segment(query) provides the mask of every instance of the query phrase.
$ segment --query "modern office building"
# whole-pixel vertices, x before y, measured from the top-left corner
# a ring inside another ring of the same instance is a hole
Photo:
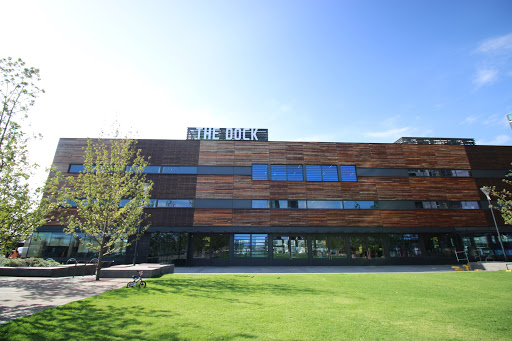
[[[440,138],[429,144],[427,138],[403,138],[394,143],[333,143],[268,141],[268,131],[260,129],[235,129],[191,128],[187,134],[187,140],[139,140],[137,146],[152,164],[146,168],[147,177],[154,182],[151,207],[146,209],[151,215],[150,226],[137,245],[137,262],[172,262],[179,265],[350,265],[417,264],[447,264],[456,262],[455,251],[468,250],[472,258],[503,257],[487,201],[479,189],[483,186],[502,186],[502,179],[508,172],[512,158],[512,146],[477,146],[472,139],[452,139]],[[62,260],[72,257],[85,259],[94,257],[79,240],[62,232],[63,226],[51,223],[38,229],[39,238],[30,243],[28,254]],[[66,138],[60,140],[53,163],[64,173],[73,174],[81,170],[86,139]],[[512,227],[504,225],[498,213],[498,224],[507,254],[512,256]],[[133,260],[135,244],[116,255],[117,261],[129,263]]]

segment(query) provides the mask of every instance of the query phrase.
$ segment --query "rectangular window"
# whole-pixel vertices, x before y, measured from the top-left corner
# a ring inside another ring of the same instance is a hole
[[[340,166],[341,181],[357,181],[357,177],[356,170],[355,166]]]
[[[252,208],[262,208],[264,209],[269,208],[269,201],[267,200],[252,200]]]
[[[343,205],[344,209],[374,209],[378,208],[378,204],[374,201],[343,201]]]
[[[285,181],[287,180],[286,175],[286,165],[271,165],[271,180],[278,181]]]
[[[260,258],[269,256],[268,255],[268,238],[266,234],[253,234],[251,237],[251,257],[256,257]]]
[[[162,174],[197,174],[197,167],[191,166],[163,166],[162,169]]]
[[[305,200],[288,200],[288,208],[291,209],[305,209],[307,208]]]
[[[287,177],[288,181],[303,181],[303,169],[302,165],[288,165],[286,166],[287,172]]]
[[[309,181],[322,181],[322,170],[320,165],[306,165],[306,180]]]
[[[192,200],[183,200],[163,199],[158,199],[158,203],[157,207],[162,208],[189,208],[194,207],[194,201]]]
[[[342,201],[309,201],[308,199],[307,204],[308,209],[343,209],[343,206]]]
[[[159,166],[146,166],[144,169],[143,173],[150,174],[159,174],[160,172],[161,167]]]
[[[270,208],[283,208],[283,209],[288,207],[288,203],[287,200],[270,200]]]
[[[479,209],[480,207],[478,202],[476,201],[463,201],[461,202],[462,206],[462,209]]]
[[[85,170],[85,166],[83,165],[79,165],[73,164],[69,166],[68,173],[79,173],[84,171]]]
[[[454,170],[455,175],[453,176],[460,177],[470,177],[470,171],[468,170]]]
[[[268,180],[268,165],[264,164],[253,164],[252,167],[252,180]]]
[[[338,179],[337,166],[332,165],[328,166],[321,165],[322,171],[322,181],[338,181]]]
[[[251,245],[251,235],[249,234],[235,234],[234,237],[234,257],[250,257]]]

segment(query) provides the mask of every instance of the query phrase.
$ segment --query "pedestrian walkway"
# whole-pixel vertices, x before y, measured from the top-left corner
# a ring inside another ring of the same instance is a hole
[[[69,277],[59,278],[37,277],[0,277],[2,284],[0,287],[0,323],[32,314],[45,309],[58,306],[92,296],[98,295],[110,290],[125,286],[127,282],[127,278],[109,278],[96,281],[94,276],[86,276],[82,277]]]

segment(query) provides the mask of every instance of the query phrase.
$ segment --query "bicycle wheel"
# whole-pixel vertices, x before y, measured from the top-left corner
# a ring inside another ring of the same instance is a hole
[[[133,286],[133,282],[129,282],[128,284],[127,282],[127,288],[132,287]]]
[[[141,281],[140,283],[139,281],[139,288],[145,288],[146,286],[146,282],[145,281]]]

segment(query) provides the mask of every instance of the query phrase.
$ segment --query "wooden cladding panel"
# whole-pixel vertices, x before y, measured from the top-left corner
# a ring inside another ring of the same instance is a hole
[[[194,166],[198,164],[199,150],[199,141],[167,140],[150,140],[140,139],[135,147],[141,149],[141,155],[147,158],[150,157],[149,164],[156,165]]]
[[[153,189],[151,193],[151,197],[156,199],[161,198],[194,198],[196,195],[196,184],[197,176],[195,175],[160,174],[147,174],[147,179],[153,181],[154,183]]]
[[[403,210],[397,211],[384,211],[380,211],[382,220],[382,226],[387,227],[411,227],[420,225],[425,227],[424,222],[418,221],[415,211],[401,211]]]
[[[202,165],[231,166],[235,164],[235,153],[234,151],[235,147],[234,142],[226,141],[219,142],[205,141],[201,141],[200,143],[199,164]]]
[[[151,216],[145,220],[143,224],[148,224],[148,223],[152,226],[193,226],[194,216],[194,209],[190,208],[155,208],[151,209],[146,209],[146,212]]]
[[[308,226],[308,214],[305,210],[291,209],[275,209],[270,211],[270,226]]]
[[[400,177],[373,177],[372,179],[375,183],[377,191],[377,198],[381,200],[404,200],[413,199],[414,196],[410,187],[409,183],[408,178]]]
[[[233,220],[233,209],[195,209],[194,216],[194,226],[232,226]]]
[[[252,142],[236,141],[235,144],[235,166],[250,166],[254,163],[255,164],[269,164],[269,142]]]
[[[234,181],[233,176],[229,175],[198,175],[197,178],[196,197],[201,199],[206,198],[215,198],[232,199],[233,197]]]
[[[465,150],[468,156],[469,162],[472,169],[479,169],[483,170],[492,169],[497,169],[508,170],[512,168],[511,164],[512,160],[512,148],[507,146],[465,146]]]
[[[53,161],[53,165],[57,166],[57,170],[63,173],[67,173],[69,168],[69,164],[83,164],[84,160],[84,154],[83,147],[87,146],[87,139],[79,138],[60,138],[55,155]]]
[[[270,198],[270,185],[271,181],[252,181],[250,176],[235,175],[233,178],[234,182],[233,199],[266,199]]]
[[[464,146],[460,146],[436,145],[435,150],[437,164],[436,168],[459,169],[470,169],[470,164]]]
[[[381,215],[379,211],[367,210],[344,210],[345,222],[346,226],[382,226],[382,219]]]
[[[334,165],[338,164],[338,157],[337,148],[335,143],[303,143],[304,160],[304,164],[313,164]]]
[[[269,163],[272,164],[287,164],[287,144],[283,142],[275,142],[270,144],[269,145]]]
[[[241,209],[233,210],[233,226],[270,226],[270,209],[249,210]]]
[[[336,199],[341,200],[341,182],[306,182],[306,198],[311,200],[332,199]]]
[[[410,198],[405,198],[403,199],[418,200],[480,200],[479,193],[475,180],[471,178],[462,178],[410,177],[409,180],[409,185],[412,194]]]

